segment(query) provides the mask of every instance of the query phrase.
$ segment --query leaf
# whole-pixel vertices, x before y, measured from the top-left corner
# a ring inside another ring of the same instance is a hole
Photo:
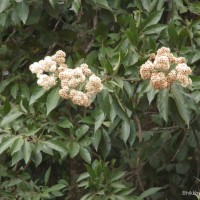
[[[107,0],[95,0],[97,5],[98,5],[103,8],[108,9],[110,8],[108,4]]]
[[[176,31],[175,27],[173,23],[171,23],[170,25],[169,23],[168,29],[168,33],[171,40],[175,45],[177,45],[179,41],[179,37],[177,32]]]
[[[73,10],[77,15],[79,11],[81,6],[81,0],[74,0],[72,3],[71,9],[69,10]]]
[[[42,161],[42,153],[40,152],[33,152],[33,155],[32,153],[31,158],[34,163],[36,167],[40,165]]]
[[[139,199],[142,198],[142,199],[151,195],[154,194],[160,190],[164,188],[165,187],[153,187],[155,188],[151,188],[143,192],[139,197]]]
[[[48,95],[47,97],[46,108],[47,106],[47,111],[46,116],[48,116],[48,115],[57,105],[59,101],[60,97],[58,93],[59,89],[59,87],[52,89]]]
[[[38,23],[38,22],[40,18],[42,13],[42,9],[38,7],[29,7],[31,8],[29,12],[28,19],[27,17],[26,25],[30,25]]]
[[[62,121],[57,125],[63,128],[72,128],[73,126],[73,125],[70,120],[66,119]]]
[[[118,180],[124,176],[126,172],[120,172],[122,171],[118,172],[115,172],[111,177],[110,181],[112,182]]]
[[[155,90],[152,86],[151,84],[150,84],[147,89],[147,99],[148,97],[149,105],[150,105],[153,100],[155,97],[155,96],[158,92],[158,90]]]
[[[59,184],[54,185],[46,190],[48,192],[55,192],[60,190],[66,187],[66,185],[62,184],[59,183]]]
[[[80,149],[80,145],[78,143],[74,142],[70,142],[69,153],[70,153],[70,157],[73,158],[78,154]]]
[[[16,10],[17,8],[17,13],[20,19],[21,19],[24,24],[25,24],[29,14],[29,7],[26,3],[25,4],[23,0],[22,2],[18,3],[17,2]]]
[[[147,27],[152,26],[150,25],[154,25],[158,23],[162,15],[163,11],[163,9],[159,11],[157,11],[153,13],[143,22],[141,26],[142,30],[143,30]]]
[[[53,8],[54,8],[55,4],[55,0],[49,0],[50,3]]]
[[[126,121],[124,121],[122,122],[121,131],[121,136],[120,134],[121,139],[125,142],[123,143],[126,143],[129,137],[130,133],[130,123]]]
[[[12,155],[12,167],[14,165],[19,161],[23,159],[22,151],[19,151],[15,153]]]
[[[111,186],[114,188],[119,189],[125,189],[126,187],[123,183],[119,182],[114,182],[112,184],[111,182]]]
[[[155,34],[160,34],[162,30],[164,30],[167,26],[168,25],[160,24],[154,24],[156,25],[147,26],[149,27],[145,28],[143,33],[146,35]]]
[[[102,132],[100,129],[96,131],[94,135],[94,139],[93,143],[92,143],[96,151],[97,151],[101,140]]]
[[[168,120],[168,90],[166,89],[162,89],[164,90],[160,90],[158,95],[157,102],[157,106],[160,113],[160,114],[165,121],[167,122]]]
[[[115,97],[115,96],[111,98],[113,99],[112,103],[115,111],[118,116],[125,121],[129,122],[127,121],[129,121],[128,116],[124,109],[123,110],[122,106],[119,101],[117,97]]]
[[[6,20],[8,15],[6,14],[8,13],[2,13],[0,16],[0,24],[1,26],[5,26]]]
[[[22,148],[23,154],[24,159],[26,164],[29,162],[31,155],[32,151],[31,144],[27,141],[25,139],[24,144]]]
[[[126,91],[130,99],[133,95],[134,89],[134,88],[128,81],[123,81],[123,84],[124,88]]]
[[[11,155],[12,155],[17,152],[20,151],[24,143],[24,138],[23,140],[20,136],[20,138],[17,138],[14,142],[11,148]]]
[[[41,97],[45,94],[46,90],[42,89],[44,88],[38,87],[34,90],[34,91],[32,95],[31,96],[30,100],[29,105],[32,105],[34,103]]]
[[[6,125],[12,122],[21,116],[22,114],[24,114],[17,109],[16,108],[12,109],[5,117],[4,116],[0,124],[1,127]]]
[[[142,5],[145,10],[149,12],[150,6],[149,6],[151,2],[150,0],[141,0]]]
[[[42,143],[45,144],[52,149],[56,150],[57,151],[62,153],[66,153],[67,152],[67,148],[63,145],[64,144],[59,141],[53,140],[48,140],[50,141],[46,141]]]
[[[198,53],[195,53],[193,57],[191,62],[192,64],[199,60],[200,60],[200,52],[196,52]]]
[[[2,13],[10,4],[10,0],[1,0],[0,5],[0,13]]]
[[[109,135],[104,131],[103,130],[102,139],[100,144],[100,148],[104,158],[105,159],[108,155],[111,149],[111,141]]]
[[[44,178],[45,185],[47,185],[47,183],[48,183],[51,172],[51,165],[46,172]]]
[[[130,24],[129,28],[126,32],[126,34],[128,38],[133,45],[137,45],[138,43],[138,30],[136,26],[136,23],[133,16],[131,16],[130,20]]]
[[[14,99],[16,99],[18,90],[19,90],[19,86],[16,82],[13,86],[12,84],[11,91],[11,95],[12,95]]]
[[[10,137],[6,138],[3,140],[2,141],[0,144],[1,144],[0,147],[0,154],[1,154],[8,148],[12,145],[17,138],[16,136],[14,137]]]
[[[91,162],[91,156],[89,152],[86,148],[82,147],[80,147],[80,154],[83,159],[88,163],[90,164]]]
[[[176,104],[177,110],[178,108],[179,113],[182,118],[186,123],[189,128],[190,115],[188,109],[188,107],[184,100],[184,97],[177,87],[173,86],[172,89],[172,97],[174,100]]]
[[[0,89],[0,93],[2,93],[9,84],[14,81],[18,79],[19,77],[20,76],[16,76],[14,77],[13,77],[6,79],[2,81],[1,80]]]
[[[97,131],[102,124],[105,118],[105,115],[101,109],[96,117],[95,115],[95,133]]]
[[[83,180],[84,179],[88,178],[90,176],[88,172],[85,172],[81,174],[78,178],[76,182],[79,182]]]

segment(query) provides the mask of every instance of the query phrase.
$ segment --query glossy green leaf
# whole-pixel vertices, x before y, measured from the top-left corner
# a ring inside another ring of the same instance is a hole
[[[101,140],[102,135],[102,131],[99,129],[95,132],[94,137],[94,139],[93,143],[92,143],[96,151],[97,151]]]
[[[102,139],[100,144],[100,148],[104,158],[105,159],[108,155],[111,149],[111,141],[109,136],[104,130],[102,134]]]
[[[125,142],[123,143],[126,143],[129,137],[130,133],[130,122],[124,121],[122,122],[121,131],[121,136],[120,134],[121,139]]]
[[[91,156],[89,152],[86,148],[82,147],[80,147],[80,154],[83,159],[88,163],[90,164],[91,162]]]
[[[41,97],[45,94],[46,90],[42,89],[44,88],[38,87],[33,91],[33,92],[30,99],[29,105],[32,105],[34,103]]]
[[[44,141],[43,143],[49,147],[59,152],[63,153],[67,153],[67,149],[63,144],[62,142],[54,140],[50,140],[48,141]]]
[[[168,120],[168,94],[169,96],[168,91],[168,89],[164,89],[160,91],[159,92],[157,100],[157,103],[158,109],[163,119],[167,122]]]
[[[112,104],[117,115],[123,120],[128,122],[129,121],[128,118],[127,114],[124,109],[120,103],[118,98],[114,97],[112,97]]]
[[[26,164],[29,162],[31,156],[32,150],[31,144],[27,141],[25,140],[22,148],[23,154],[24,159]]]
[[[151,13],[147,19],[146,17],[146,20],[142,23],[141,28],[144,29],[152,25],[154,25],[158,23],[162,15],[163,11],[163,8],[162,10],[154,12],[152,14]]]
[[[189,127],[190,116],[187,104],[185,103],[183,94],[180,92],[179,88],[178,88],[174,86],[173,88],[172,86],[172,95],[173,95],[172,97],[174,100],[176,104],[176,106],[178,110],[180,115],[187,125]]]
[[[147,26],[149,27],[145,28],[143,33],[146,35],[155,34],[160,34],[162,30],[164,30],[167,26],[168,25],[160,24],[154,24],[156,25]]]
[[[5,12],[5,10],[10,4],[10,0],[1,0],[0,5],[0,12],[1,14],[4,10]]]
[[[4,126],[12,122],[21,116],[23,113],[21,112],[17,109],[13,109],[5,116],[4,116],[0,124],[0,127]]]
[[[58,104],[60,97],[58,93],[59,89],[59,87],[52,89],[48,95],[47,97],[46,108],[47,106],[47,111],[46,115],[47,115],[54,109],[55,109]]]
[[[46,172],[44,178],[45,185],[47,185],[48,182],[50,177],[51,171],[51,165]]]
[[[170,38],[173,43],[177,45],[179,41],[179,37],[177,32],[176,31],[175,27],[173,23],[172,23],[168,25],[168,33]]]
[[[80,149],[80,145],[78,143],[74,142],[70,142],[69,151],[71,159],[72,158],[73,158],[78,154]]]
[[[143,192],[139,197],[139,199],[142,198],[144,198],[154,194],[160,190],[164,188],[162,187],[154,187],[156,188],[151,188]]]
[[[24,139],[23,139],[20,137],[16,139],[13,144],[11,148],[11,153],[12,155],[17,152],[20,151],[24,143]]]
[[[18,3],[17,4],[16,9],[17,7],[17,13],[19,17],[22,21],[24,24],[25,24],[29,14],[29,6],[23,1]]]
[[[71,10],[73,10],[77,15],[81,6],[81,0],[74,0],[72,3]]]
[[[0,147],[0,154],[2,154],[6,149],[10,148],[10,147],[14,142],[17,138],[16,136],[12,137],[8,137],[2,140],[0,144],[1,144]]]
[[[105,115],[101,109],[96,117],[95,115],[95,132],[99,129],[103,122],[105,118]]]

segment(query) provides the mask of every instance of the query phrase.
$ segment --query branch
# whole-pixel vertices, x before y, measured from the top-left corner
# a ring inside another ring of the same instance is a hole
[[[134,115],[134,118],[137,124],[138,130],[138,134],[139,142],[141,142],[143,137],[142,132],[141,124],[139,119],[137,115]]]
[[[176,152],[171,160],[173,162],[175,159],[180,150],[184,143],[186,139],[186,135],[188,134],[185,134],[183,139],[181,143]]]
[[[86,54],[89,52],[94,42],[94,35],[91,40],[87,46],[84,52]],[[97,12],[95,16],[94,15],[93,24],[93,31],[95,31],[97,26],[97,21],[98,23],[97,18]]]

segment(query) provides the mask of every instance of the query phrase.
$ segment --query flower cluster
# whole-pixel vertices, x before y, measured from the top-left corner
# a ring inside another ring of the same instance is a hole
[[[56,54],[50,57],[51,56],[46,56],[44,59],[39,61],[40,62],[35,62],[32,64],[31,64],[29,68],[31,72],[36,74],[38,79],[37,82],[37,84],[47,90],[51,88],[56,85],[57,82],[58,66],[64,64],[66,53],[60,50],[56,52]]]
[[[91,70],[89,69],[87,64],[81,64],[80,67],[73,69],[66,68],[61,71],[63,72],[60,72],[58,77],[59,77],[61,84],[61,89],[59,90],[59,94],[62,98],[66,99],[70,99],[73,103],[78,105],[87,107],[91,104],[94,97],[94,96],[102,90],[103,86],[101,82],[101,79],[91,72]]]
[[[31,72],[36,74],[38,79],[37,84],[41,86],[47,90],[59,83],[61,87],[59,91],[59,94],[62,98],[71,100],[75,104],[81,106],[88,107],[92,102],[96,94],[102,90],[103,86],[101,82],[101,79],[97,76],[89,69],[87,64],[82,64],[78,67],[74,69],[70,69],[65,63],[65,59],[66,55],[64,51],[58,50],[55,55],[46,57],[42,60],[38,62],[31,64],[29,68]]]
[[[187,66],[185,57],[175,57],[171,52],[170,54],[170,49],[165,47],[161,47],[163,48],[158,49],[157,54],[151,54],[149,60],[144,63],[140,68],[140,74],[142,78],[142,79],[147,80],[145,79],[150,79],[150,82],[154,89],[159,89],[170,88],[172,83],[176,81],[180,83],[182,87],[187,87],[187,86],[192,84],[192,80],[188,77],[192,72],[191,68]]]

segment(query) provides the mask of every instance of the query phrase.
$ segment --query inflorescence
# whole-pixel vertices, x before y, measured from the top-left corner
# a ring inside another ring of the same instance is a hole
[[[142,78],[142,79],[147,80],[145,79],[150,79],[150,82],[154,89],[159,89],[170,88],[172,84],[176,81],[180,83],[182,87],[187,87],[187,86],[192,84],[192,80],[190,79],[188,75],[190,75],[192,72],[191,68],[187,66],[185,57],[175,57],[171,52],[170,54],[170,49],[165,47],[161,47],[163,48],[158,49],[156,55],[151,55],[148,61],[145,62],[140,68],[140,74]]]
[[[101,79],[97,76],[89,69],[87,64],[82,64],[78,67],[74,69],[70,69],[65,63],[65,59],[66,55],[64,51],[58,50],[55,55],[51,56],[47,56],[42,60],[38,62],[31,64],[29,68],[31,72],[36,74],[38,79],[37,84],[47,90],[53,87],[59,82],[61,87],[59,91],[59,95],[64,99],[71,100],[75,104],[86,107],[90,106],[96,94],[100,92],[103,88],[101,81]]]

